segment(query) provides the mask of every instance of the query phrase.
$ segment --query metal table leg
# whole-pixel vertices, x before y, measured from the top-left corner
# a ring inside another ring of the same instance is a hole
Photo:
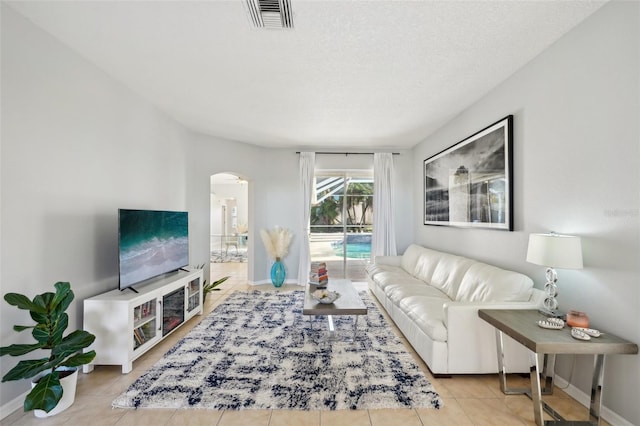
[[[590,408],[589,412],[591,421],[599,425],[600,423],[600,414],[602,402],[602,393],[604,370],[605,354],[595,355],[591,394]]]
[[[534,413],[535,425],[542,426],[555,423],[554,421],[544,422],[544,412],[549,413],[556,421],[564,421],[565,419],[551,407],[542,400],[542,395],[548,395],[553,394],[553,385],[555,373],[555,362],[556,358],[555,354],[542,354],[542,368],[541,368],[538,354],[531,352],[531,361],[530,376],[531,388],[521,388],[509,387],[507,381],[507,370],[504,358],[504,336],[502,332],[496,329],[496,339],[498,359],[498,372],[501,390],[506,395],[524,394],[532,399]],[[599,416],[599,406],[595,411]],[[592,389],[592,406],[594,393]]]
[[[498,373],[501,391],[505,394],[510,395],[522,394],[526,394],[530,389],[524,388],[509,388],[507,381],[507,369],[505,364],[504,343],[504,335],[500,330],[496,329],[495,332],[497,350],[498,368]]]
[[[497,349],[498,367],[498,373],[501,391],[507,395],[515,395],[526,394],[530,396],[531,392],[530,388],[509,387],[507,380],[507,367],[505,362],[504,339],[504,334],[496,328],[495,333]],[[541,393],[545,395],[549,395],[553,393],[553,386],[555,363],[555,355],[550,355],[544,354],[542,377],[543,375],[545,386],[541,389]],[[531,352],[532,357],[537,358],[531,362],[532,367],[536,363],[538,363],[537,354]]]
[[[544,426],[543,409],[543,404],[541,391],[540,376],[539,364],[538,357],[534,355],[533,360],[533,365],[530,370],[531,391],[530,395],[533,403],[534,416],[535,424],[538,426]]]
[[[357,341],[356,340],[357,331],[357,327],[359,316],[360,315],[354,315],[353,326],[353,342]]]
[[[333,340],[335,336],[335,328],[332,315],[327,315],[328,324],[329,332],[329,340]]]

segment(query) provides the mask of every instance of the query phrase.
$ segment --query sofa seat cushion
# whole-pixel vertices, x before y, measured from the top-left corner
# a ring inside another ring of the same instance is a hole
[[[396,285],[407,286],[411,287],[416,286],[426,287],[427,285],[422,281],[417,279],[410,276],[404,272],[384,271],[386,272],[380,272],[376,274],[374,280],[379,287],[384,290],[387,286],[392,285]]]
[[[408,297],[414,296],[431,297],[440,300],[440,303],[450,302],[451,300],[441,291],[434,287],[423,284],[418,286],[414,285],[407,286],[409,285],[398,283],[399,284],[393,283],[385,286],[384,290],[385,294],[394,304],[399,305],[402,300]]]
[[[384,272],[407,273],[400,267],[391,265],[379,264],[372,263],[365,267],[365,271],[370,278],[374,279],[379,273]]]
[[[448,299],[428,296],[416,295],[405,297],[399,302],[398,306],[416,325],[419,328],[434,341],[447,342],[447,329],[444,324],[444,305]]]
[[[484,302],[494,302],[529,301],[531,297],[533,285],[533,281],[528,277],[524,275],[513,271],[509,271],[483,263],[476,263],[470,267],[461,282],[455,299],[458,301],[473,302],[481,301]]]

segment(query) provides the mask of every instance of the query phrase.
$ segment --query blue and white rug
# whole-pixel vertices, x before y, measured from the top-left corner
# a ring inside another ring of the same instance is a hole
[[[302,315],[304,291],[253,291],[246,293],[234,293],[196,326],[158,362],[112,402],[115,408],[181,408],[204,409],[284,409],[317,410],[401,408],[441,408],[441,399],[389,326],[377,307],[365,292],[360,293],[369,310],[365,325],[364,317],[360,317],[358,334],[354,342],[325,340],[326,317],[316,317],[313,332],[309,327],[309,317]],[[352,317],[334,317],[338,334],[351,332]]]

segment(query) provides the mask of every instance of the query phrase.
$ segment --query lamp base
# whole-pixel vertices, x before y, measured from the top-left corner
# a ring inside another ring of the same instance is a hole
[[[538,312],[548,317],[553,318],[559,318],[565,320],[566,316],[566,314],[561,311],[557,310],[551,310],[544,308],[540,308],[539,307]]]

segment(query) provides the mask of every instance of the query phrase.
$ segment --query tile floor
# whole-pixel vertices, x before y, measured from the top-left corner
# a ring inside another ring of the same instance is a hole
[[[403,341],[444,401],[444,406],[441,410],[427,409],[394,409],[347,411],[297,411],[275,410],[220,411],[206,410],[132,410],[111,408],[111,401],[122,392],[198,322],[201,317],[197,316],[178,329],[164,341],[135,362],[133,372],[122,376],[120,366],[97,366],[91,374],[80,374],[75,402],[70,408],[54,417],[46,419],[37,419],[30,413],[23,413],[19,410],[0,421],[0,426],[39,425],[122,425],[204,425],[227,426],[235,425],[268,426],[321,426],[400,425],[404,426],[439,425],[445,426],[462,425],[534,425],[531,401],[525,396],[505,396],[500,391],[497,375],[478,375],[456,376],[444,379],[433,377],[424,364],[404,339]],[[229,274],[230,279],[221,286],[221,291],[210,294],[205,305],[205,313],[210,312],[232,292],[256,289],[275,290],[270,286],[253,287],[247,283],[246,264],[212,264],[211,278],[216,279]],[[553,396],[544,397],[565,418],[575,420],[586,420],[588,416],[587,409],[557,388]],[[516,377],[525,387],[528,380]],[[392,325],[395,332],[402,338],[401,333]]]

